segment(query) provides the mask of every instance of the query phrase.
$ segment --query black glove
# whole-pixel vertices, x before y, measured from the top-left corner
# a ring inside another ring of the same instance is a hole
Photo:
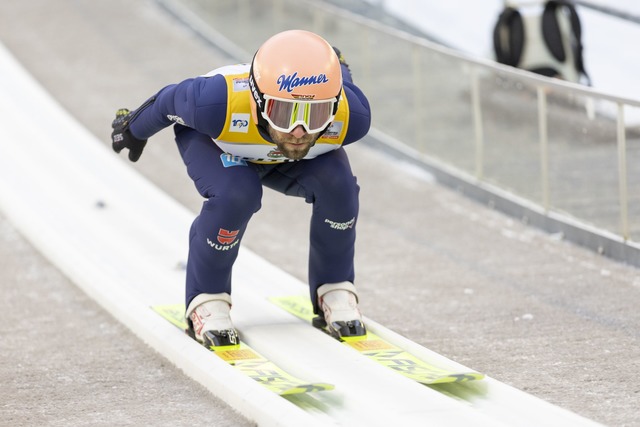
[[[112,123],[112,128],[114,129],[111,135],[112,141],[112,147],[115,152],[118,153],[124,148],[129,148],[129,160],[135,162],[139,159],[148,140],[139,140],[132,135],[129,129],[130,120],[132,115],[128,109],[123,108],[116,111],[116,117]]]

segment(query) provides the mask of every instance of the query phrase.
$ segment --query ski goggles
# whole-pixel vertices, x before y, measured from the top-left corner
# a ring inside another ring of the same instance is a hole
[[[339,99],[335,98],[327,100],[306,100],[302,101],[277,98],[272,97],[268,95],[264,95],[265,104],[261,114],[271,127],[280,132],[289,133],[299,125],[303,126],[307,133],[311,134],[321,132],[332,122],[335,117],[336,105]]]

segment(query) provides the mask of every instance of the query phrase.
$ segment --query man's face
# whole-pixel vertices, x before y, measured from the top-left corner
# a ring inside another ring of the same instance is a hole
[[[294,130],[289,133],[280,132],[268,125],[268,133],[280,151],[286,158],[294,160],[299,160],[305,157],[318,138],[320,137],[321,133],[309,134],[307,133],[302,126],[297,126]]]

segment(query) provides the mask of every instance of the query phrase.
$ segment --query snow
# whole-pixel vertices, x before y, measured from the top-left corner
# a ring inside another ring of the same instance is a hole
[[[493,27],[504,4],[504,0],[452,0],[447,2],[432,0],[368,0],[382,7],[389,13],[435,37],[454,48],[473,55],[488,58],[492,57],[492,37]],[[640,73],[640,59],[636,53],[636,41],[640,39],[640,25],[577,5],[577,10],[582,23],[585,67],[591,78],[593,87],[598,90],[611,94],[640,100],[640,81],[637,77]],[[640,17],[640,2],[636,0],[591,0],[591,3],[622,11]],[[520,2],[527,4],[533,2]]]

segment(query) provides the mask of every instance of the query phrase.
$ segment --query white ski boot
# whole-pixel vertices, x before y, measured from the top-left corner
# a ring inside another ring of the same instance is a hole
[[[229,294],[225,293],[218,294],[198,294],[190,303],[186,313],[188,328],[187,333],[207,348],[240,344],[238,335],[230,319],[231,298]]]
[[[366,335],[366,329],[358,305],[357,293],[354,285],[349,282],[340,282],[342,283],[327,284],[320,286],[317,291],[318,297],[318,305],[320,309],[320,315],[312,320],[315,327],[324,329],[333,336],[339,339],[354,337],[361,337]]]

